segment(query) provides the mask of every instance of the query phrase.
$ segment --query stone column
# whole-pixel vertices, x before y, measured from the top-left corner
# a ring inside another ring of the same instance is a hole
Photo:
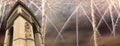
[[[26,22],[25,25],[25,32],[26,42],[26,46],[35,46],[34,36],[32,26],[30,23]]]
[[[26,43],[25,38],[26,40],[25,35],[25,29],[24,24],[25,26],[25,21],[20,15],[14,22],[13,27],[14,27],[13,40],[13,46],[26,46]]]
[[[10,40],[9,30],[6,30],[5,38],[4,42],[4,46],[9,46]]]
[[[42,35],[41,37],[40,33],[35,33],[35,40],[36,46],[43,46]]]
[[[42,35],[40,31],[37,29],[41,29],[39,28],[38,28],[34,25],[36,24],[31,25],[33,26],[34,33],[35,45],[36,46],[44,46]]]
[[[14,27],[13,40],[13,46],[35,46],[34,38],[33,31],[31,24],[25,20],[25,19],[20,16],[14,21]]]

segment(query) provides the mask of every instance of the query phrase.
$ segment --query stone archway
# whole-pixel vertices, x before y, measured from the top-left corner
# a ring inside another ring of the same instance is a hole
[[[43,44],[42,39],[41,28],[40,30],[41,27],[39,23],[38,22],[38,21],[34,15],[30,10],[27,6],[26,8],[26,5],[20,1],[17,1],[15,5],[13,7],[9,13],[7,17],[3,18],[5,19],[3,23],[2,24],[3,27],[0,29],[5,32],[2,36],[3,36],[3,39],[5,39],[4,42],[4,46],[42,46]]]

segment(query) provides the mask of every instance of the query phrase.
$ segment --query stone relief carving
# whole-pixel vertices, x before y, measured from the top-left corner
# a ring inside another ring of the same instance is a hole
[[[31,31],[30,26],[28,22],[25,22],[25,37],[27,38],[31,38]]]

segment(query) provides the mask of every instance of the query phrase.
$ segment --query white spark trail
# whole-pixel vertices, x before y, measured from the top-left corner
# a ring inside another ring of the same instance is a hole
[[[36,4],[32,1],[29,2],[34,5],[36,8],[40,8],[41,7],[37,6],[37,4]],[[46,7],[42,5],[45,5],[43,1],[41,6],[44,7]],[[44,9],[44,8],[43,7],[43,9]]]
[[[46,24],[46,20],[45,11],[45,6],[46,0],[42,0],[42,5],[41,3],[42,11],[42,20],[41,31],[43,39],[42,42],[45,43],[45,33],[47,32],[45,30],[46,26],[45,28]],[[44,44],[41,46],[46,46]],[[39,7],[38,6],[38,8],[39,8]]]
[[[1,22],[2,10],[2,0],[0,0],[0,29],[1,27]]]
[[[83,12],[90,22],[92,25],[92,21],[86,12],[82,6],[80,6]],[[101,37],[101,35],[98,30],[96,31],[99,36]],[[94,34],[91,36],[91,40],[89,41],[91,41]],[[97,27],[96,28],[97,30]]]
[[[57,32],[58,34],[59,32],[59,30],[58,29],[51,20],[47,15],[46,18],[49,22],[50,22]],[[61,39],[64,41],[65,41],[62,35],[60,34]]]
[[[75,10],[73,12],[64,24],[57,36],[55,40],[55,43],[57,39],[65,27],[69,21],[79,8],[80,3],[78,6],[76,6]]]
[[[76,15],[76,38],[77,46],[79,46],[79,30],[78,27],[79,29],[78,24],[79,19],[78,21],[79,17],[80,16]]]
[[[118,17],[115,23],[115,25],[116,27],[119,20],[120,16],[120,11],[118,11],[119,9],[116,9],[118,14]],[[120,0],[118,0],[119,4],[118,3],[119,7],[120,8]]]
[[[96,26],[97,29],[100,25],[102,21],[103,20],[107,26],[110,31],[112,31],[112,30],[104,18],[104,17],[107,13],[109,9],[110,6],[108,6],[108,7],[105,11],[103,15],[102,14],[99,10],[95,4],[94,2],[95,9],[96,8],[100,15],[101,16],[102,16],[97,25]]]
[[[52,9],[52,6],[49,6],[48,3],[46,3],[48,8],[49,8],[51,14],[49,15],[57,16],[53,7]]]
[[[1,14],[2,15],[1,18],[1,22],[3,22],[3,19],[5,15],[5,9],[6,11],[5,7],[6,9],[6,3],[5,2],[1,3],[3,4],[2,8],[3,6],[3,10]],[[0,26],[0,28],[1,28],[1,27]]]
[[[91,11],[92,23],[94,36],[94,46],[98,46],[97,39],[97,33],[96,30],[97,32],[96,25],[96,21],[95,17],[94,12],[93,0],[91,0]]]
[[[109,6],[110,15],[112,23],[112,30],[111,34],[112,34],[114,38],[115,36],[115,28],[116,30],[115,25],[113,14],[112,9],[113,11],[113,7],[116,8],[116,7],[112,1],[112,0],[107,1],[109,0],[106,1],[109,3],[110,7]]]
[[[0,18],[2,14],[2,0],[0,0]]]
[[[110,3],[111,6],[110,10],[111,16],[111,18],[113,22],[112,23],[113,31],[110,33],[113,34],[114,38],[116,33],[115,32],[117,31],[115,31],[118,21],[120,17],[120,12],[118,8],[117,10],[117,6],[114,4],[113,0],[110,0],[111,5]],[[112,8],[113,10],[112,5],[114,7],[116,12],[117,12],[118,16],[116,22],[115,20],[115,24],[114,21],[113,18],[114,20],[112,13]],[[119,5],[119,4],[118,3],[118,5]]]

